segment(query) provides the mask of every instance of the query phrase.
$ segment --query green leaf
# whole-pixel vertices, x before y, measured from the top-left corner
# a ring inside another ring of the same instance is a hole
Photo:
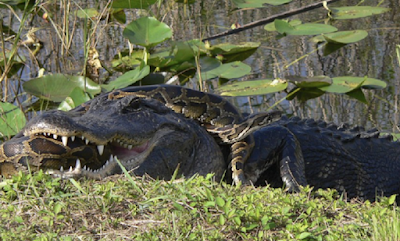
[[[236,225],[241,226],[241,221],[240,217],[237,216],[233,218],[233,222],[234,221]]]
[[[99,13],[96,9],[92,8],[88,8],[90,9],[80,9],[76,11],[76,14],[78,18],[82,18],[84,19],[89,18],[96,17],[100,14]]]
[[[131,43],[139,45],[148,48],[150,48],[172,37],[172,31],[169,26],[159,21],[153,17],[142,17],[132,22],[125,28],[123,32],[123,36],[128,39]]]
[[[294,27],[290,25],[287,21],[277,19],[274,21],[274,25],[276,30],[277,31],[282,34],[284,34],[294,30]]]
[[[329,43],[340,44],[347,44],[357,42],[363,39],[368,36],[368,32],[364,30],[354,30],[350,31],[343,31],[332,33],[324,34],[323,36],[325,40]]]
[[[304,232],[296,236],[296,239],[300,240],[305,239],[311,236],[312,234],[308,232]]]
[[[290,92],[286,98],[288,100],[292,100],[295,98],[296,98],[301,102],[305,102],[310,99],[316,98],[324,94],[326,92],[324,91],[323,91],[318,88],[300,88],[296,88],[291,91]]]
[[[54,214],[57,214],[61,212],[63,205],[62,204],[58,202],[58,204],[57,202],[54,206]]]
[[[114,56],[114,59],[110,62],[112,63],[112,67],[122,71],[126,70],[127,68],[130,69],[139,65],[142,63],[144,54],[144,50],[142,49],[134,49],[131,54],[126,50],[123,51]]]
[[[275,93],[287,89],[288,84],[285,80],[275,79],[276,80],[268,79],[264,79],[260,80],[256,80],[239,82],[232,83],[220,87],[216,90],[219,94],[227,96],[243,96],[258,95],[262,95],[271,93]]]
[[[224,199],[220,197],[216,197],[216,201],[215,199],[217,205],[222,208],[222,206],[223,208],[225,204],[225,200]]]
[[[316,35],[324,33],[328,33],[336,31],[338,29],[330,25],[309,23],[301,24],[293,26],[289,23],[283,20],[278,19],[274,21],[275,25],[275,29],[280,33],[282,34],[293,35]]]
[[[293,0],[264,0],[264,2],[270,5],[272,5],[276,6],[285,4],[290,2]]]
[[[266,4],[275,5],[275,6],[280,5],[291,2],[293,0],[232,0],[235,5],[239,8],[257,8],[266,7]]]
[[[390,8],[386,8],[369,6],[350,6],[348,7],[339,7],[331,8],[332,14],[331,14],[334,19],[352,19],[366,17],[378,14],[381,14],[386,12],[390,10]]]
[[[26,123],[26,119],[24,114],[21,110],[21,109],[14,105],[10,103],[4,102],[0,102],[0,111],[1,115],[0,122],[0,135],[4,137],[5,136],[7,137],[12,136],[16,134],[24,127]]]
[[[2,69],[5,65],[5,63],[8,62],[12,61],[12,64],[11,68],[7,74],[8,77],[11,77],[18,72],[21,67],[25,65],[26,59],[24,56],[17,54],[12,57],[12,60],[11,59],[11,52],[13,51],[6,49],[0,51],[0,66],[3,66]],[[5,53],[5,57],[4,58],[3,52]]]
[[[368,101],[367,101],[363,92],[360,88],[356,88],[358,89],[355,89],[351,91],[346,93],[346,95],[347,95],[365,104],[368,104]]]
[[[292,20],[289,21],[287,20],[282,20],[280,21],[285,21],[289,23],[289,25],[293,27],[294,26],[299,25],[303,22],[300,21],[302,20],[296,19]],[[270,31],[277,31],[275,27],[275,22],[271,22],[273,23],[266,24],[264,27],[265,30]]]
[[[368,78],[363,82],[362,87],[362,88],[367,89],[382,89],[387,87],[386,81],[385,83],[384,81],[377,79],[372,78]]]
[[[388,200],[388,204],[391,205],[393,205],[394,204],[396,200],[397,194],[393,194],[395,195],[391,195]]]
[[[332,78],[333,82],[330,86],[325,87],[321,87],[320,89],[327,92],[336,93],[346,93],[354,90],[363,86],[365,86],[365,88],[370,88],[379,89],[384,88],[386,87],[386,83],[380,80],[371,78],[363,77],[341,76],[343,77],[336,77]]]
[[[158,1],[159,0],[114,0],[112,3],[111,7],[114,8],[120,8],[127,9],[131,8],[142,9],[146,9],[150,6]]]
[[[305,23],[300,25],[294,26],[294,30],[291,31],[286,34],[293,35],[315,35],[337,31],[337,28],[334,27],[330,25],[324,24],[309,23]]]
[[[23,83],[23,87],[25,91],[40,98],[57,102],[63,101],[66,97],[70,95],[73,90],[78,87],[79,88],[93,96],[101,92],[101,89],[99,85],[88,78],[81,76],[74,76],[59,74],[50,74],[45,76],[33,79]]]
[[[65,98],[65,100],[61,102],[58,108],[59,110],[68,111],[89,100],[90,100],[90,96],[81,89],[81,88],[78,87],[74,89],[69,96]]]
[[[125,24],[126,22],[126,15],[124,10],[122,9],[111,9],[110,13],[113,18],[114,19],[120,23]]]
[[[220,225],[224,225],[226,221],[225,217],[223,215],[219,215],[219,223]]]
[[[140,68],[140,66],[133,70],[127,72],[116,79],[105,85],[101,85],[101,87],[108,91],[115,89],[123,88],[128,86],[140,80],[146,76],[150,73],[150,67],[147,65],[142,68]]]
[[[201,75],[203,80],[211,79],[214,78],[218,77],[227,79],[238,78],[243,76],[251,72],[251,67],[241,62],[237,61],[234,62],[220,65],[219,67],[212,69],[208,71],[203,71],[203,67],[202,70]]]
[[[222,57],[223,61],[225,62],[242,61],[249,57],[257,50],[261,43],[259,42],[244,42],[246,43],[235,44],[227,43],[223,43],[211,46],[208,50],[212,54],[210,55]]]
[[[302,88],[309,88],[322,87],[331,85],[332,81],[333,80],[329,77],[321,75],[321,76],[306,77],[292,76],[288,76],[286,77],[289,81],[297,86],[297,87]]]
[[[328,43],[324,46],[323,55],[323,56],[327,56],[332,53],[336,51],[342,47],[346,46],[346,44],[340,44]]]
[[[221,66],[221,62],[215,58],[207,56],[201,56],[199,60],[199,64],[201,68],[201,74],[206,73],[209,71],[211,71]],[[216,77],[215,75],[214,77]]]
[[[362,83],[366,80],[366,78],[360,77],[350,77],[347,76],[343,77],[334,77],[333,79],[333,83],[329,86],[325,87],[321,87],[320,89],[327,92],[336,93],[346,93],[358,88],[360,88]]]
[[[186,71],[189,69],[195,69],[196,65],[195,58],[197,56],[201,56],[200,61],[204,60],[203,58],[211,58],[207,56],[202,56],[206,54],[206,50],[203,42],[197,39],[187,41],[181,42],[183,41],[176,42],[169,49],[158,52],[151,54],[148,60],[148,65],[156,67],[161,68],[166,71],[175,72]],[[218,63],[214,68],[221,64],[214,57],[212,61],[217,61]],[[204,63],[199,63],[203,67]]]

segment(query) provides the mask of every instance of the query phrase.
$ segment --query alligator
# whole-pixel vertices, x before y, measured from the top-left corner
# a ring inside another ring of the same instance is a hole
[[[149,175],[156,178],[170,179],[177,169],[179,175],[187,177],[197,174],[204,175],[213,172],[216,180],[232,178],[234,183],[251,183],[257,186],[269,184],[274,187],[284,187],[289,191],[297,191],[302,186],[310,185],[316,188],[332,188],[346,194],[348,198],[359,198],[365,200],[375,200],[376,196],[400,194],[400,178],[396,177],[400,170],[400,143],[392,140],[390,135],[383,136],[375,129],[367,131],[360,127],[351,128],[308,119],[281,117],[280,112],[261,113],[244,117],[227,101],[219,96],[175,86],[163,86],[129,87],[103,94],[68,112],[53,110],[45,112],[32,119],[21,132],[0,147],[0,174],[7,176],[19,171],[43,169],[52,175],[63,178],[76,177],[102,178],[114,174],[121,173],[121,165],[136,175]]]
[[[124,167],[138,175],[148,174],[154,177],[168,179],[179,165],[180,175],[189,176],[196,174],[215,173],[216,179],[220,179],[227,167],[221,168],[221,163],[225,163],[225,158],[219,153],[230,146],[232,178],[235,183],[247,182],[242,172],[244,163],[248,157],[254,144],[251,133],[279,118],[281,112],[262,113],[244,118],[233,105],[219,96],[176,86],[161,85],[157,86],[131,87],[103,94],[68,112],[54,110],[46,112],[32,119],[21,132],[0,147],[0,175],[9,176],[28,167],[33,170],[42,169],[53,175],[65,178],[70,177],[85,176],[98,179],[122,171],[115,159],[119,159]],[[202,133],[207,130],[211,135]],[[68,173],[63,171],[69,167]]]

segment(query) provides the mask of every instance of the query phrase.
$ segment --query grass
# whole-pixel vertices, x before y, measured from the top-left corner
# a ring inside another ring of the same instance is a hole
[[[399,208],[393,203],[393,199],[385,198],[378,202],[345,201],[333,190],[313,190],[306,187],[301,193],[289,194],[280,189],[244,187],[238,188],[222,183],[214,183],[210,178],[198,177],[168,182],[134,177],[113,176],[103,181],[83,180],[78,181],[53,179],[42,173],[32,175],[21,175],[0,182],[0,240],[205,240],[400,240],[400,230]],[[52,39],[49,43],[63,43],[54,47],[62,55],[70,54],[72,43],[80,39],[74,26],[83,25],[83,38],[84,60],[86,65],[90,48],[97,47],[100,29],[107,27],[109,23],[100,23],[101,18],[84,24],[75,18],[69,18],[70,14],[77,8],[72,1],[61,1],[63,7],[56,15],[51,5],[37,5],[39,9],[50,16],[47,20],[54,36],[45,36]],[[20,26],[14,39],[9,57],[4,58],[4,70],[0,79],[6,84],[17,54],[18,42],[30,21],[31,10],[26,8],[21,19],[13,12]],[[1,52],[4,57],[7,47],[2,38]],[[48,64],[47,70],[55,71]],[[29,55],[35,64],[35,56]],[[7,98],[7,90],[3,96]]]
[[[53,179],[42,173],[32,175],[20,175],[13,178],[3,180],[0,184],[0,236],[2,240],[182,240],[398,240],[400,232],[399,210],[393,202],[394,198],[384,198],[378,202],[343,201],[334,190],[320,190],[314,191],[310,188],[304,188],[301,193],[292,194],[286,193],[281,189],[245,187],[238,188],[224,183],[213,182],[211,177],[197,177],[172,181],[159,181],[144,177],[132,179],[117,175],[102,181],[85,180],[77,181]]]

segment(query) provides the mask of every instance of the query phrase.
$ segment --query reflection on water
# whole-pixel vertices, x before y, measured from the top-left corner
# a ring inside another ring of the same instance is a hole
[[[228,42],[235,43],[249,41],[262,42],[260,49],[250,58],[244,61],[253,67],[253,74],[243,79],[284,77],[290,75],[310,76],[325,75],[333,77],[346,75],[359,76],[367,76],[380,79],[388,83],[388,88],[380,91],[367,91],[366,95],[371,104],[366,105],[342,95],[328,94],[302,104],[296,101],[284,101],[277,107],[289,114],[320,119],[337,123],[348,122],[353,125],[376,126],[387,131],[397,131],[398,119],[398,99],[400,70],[395,51],[396,44],[400,44],[400,7],[397,0],[383,1],[383,7],[391,7],[391,11],[381,15],[362,19],[337,21],[332,24],[340,30],[362,29],[368,30],[369,36],[360,42],[345,47],[325,57],[320,50],[315,51],[316,45],[308,41],[311,37],[287,37],[280,39],[275,39],[276,33],[266,32],[261,26],[238,34],[212,41],[211,43]],[[226,30],[233,24],[245,24],[268,17],[281,11],[298,8],[314,1],[297,1],[285,6],[235,12],[228,1],[196,1],[194,5],[187,6],[179,5],[173,1],[165,1],[159,10],[156,6],[153,10],[157,17],[173,28],[175,40],[188,40],[194,38],[204,38]],[[36,34],[44,43],[44,47],[37,56],[37,61],[29,61],[18,76],[14,76],[13,80],[27,80],[37,76],[39,67],[43,67],[48,73],[58,73],[81,74],[84,59],[83,45],[85,21],[70,16],[67,26],[62,21],[64,14],[75,11],[79,7],[71,3],[70,9],[54,5],[46,5],[45,8],[52,11],[54,23],[48,22],[36,16],[30,24],[41,28]],[[99,52],[104,65],[111,66],[111,59],[120,51],[128,48],[127,41],[122,36],[123,25],[101,20],[94,32],[95,38],[93,44]],[[263,111],[284,97],[285,92],[271,95],[243,98],[238,98],[234,100],[245,112],[253,112]],[[308,13],[295,16],[305,22],[322,21],[325,12],[322,8]],[[127,12],[127,22],[140,16],[141,12],[136,10]],[[7,10],[1,10],[4,16],[10,16],[4,22],[11,20],[17,30],[18,23]],[[355,5],[359,1],[339,1],[334,6]],[[91,7],[103,9],[95,3],[81,2],[80,6],[84,8]],[[113,79],[117,76],[103,71],[101,75],[102,80]],[[60,34],[68,26],[68,36],[63,37],[64,41],[60,41]],[[376,5],[378,1],[365,1],[365,5]],[[29,56],[28,52],[22,49],[21,54]],[[288,68],[283,67],[290,64]]]

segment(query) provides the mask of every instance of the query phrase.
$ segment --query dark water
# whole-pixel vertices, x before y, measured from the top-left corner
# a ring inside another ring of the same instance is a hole
[[[226,42],[234,43],[250,41],[263,43],[258,51],[244,62],[252,66],[252,74],[243,79],[274,78],[290,75],[310,76],[325,75],[332,77],[341,76],[366,76],[383,80],[389,85],[385,90],[365,91],[369,104],[365,105],[344,95],[328,94],[302,104],[297,101],[284,101],[276,107],[287,113],[303,117],[309,117],[338,123],[347,122],[353,125],[376,126],[384,131],[397,132],[399,122],[398,103],[400,69],[396,54],[396,45],[400,43],[400,9],[398,0],[383,1],[381,6],[392,8],[390,12],[372,17],[350,20],[337,21],[332,24],[340,30],[349,30],[362,29],[368,31],[369,37],[357,43],[349,45],[327,56],[323,56],[322,50],[316,50],[316,45],[308,40],[312,37],[286,37],[278,40],[275,33],[266,32],[262,27],[257,27],[238,34],[214,40],[211,44]],[[28,59],[27,64],[19,74],[2,85],[15,90],[17,84],[36,77],[41,66],[48,73],[57,73],[80,74],[84,63],[83,48],[84,28],[86,23],[82,20],[70,16],[68,24],[63,24],[63,17],[79,8],[74,1],[67,5],[50,4],[42,6],[53,14],[54,24],[35,16],[27,25],[26,30],[33,26],[42,28],[37,32],[37,37],[44,42],[44,47],[37,56],[37,61]],[[280,12],[304,6],[315,1],[295,1],[289,5],[252,10],[234,11],[230,1],[200,0],[189,6],[179,5],[173,1],[165,1],[161,6],[153,7],[152,12],[156,17],[169,25],[174,31],[174,40],[187,40],[195,38],[204,38],[226,30],[234,23],[243,25],[272,15]],[[128,48],[127,40],[122,37],[123,24],[107,23],[104,19],[98,23],[92,43],[100,53],[100,58],[106,66],[111,66],[111,60],[118,52]],[[263,111],[286,95],[284,92],[271,95],[233,99],[245,112],[256,112]],[[292,17],[307,22],[322,21],[325,17],[326,11],[319,9]],[[13,20],[13,27],[18,27],[18,21],[6,10],[2,10],[4,24]],[[83,2],[78,4],[83,8],[90,7],[102,9],[105,3]],[[67,25],[70,38],[62,43],[56,29],[60,33]],[[142,11],[126,11],[128,22],[140,16]],[[331,6],[356,5],[358,1],[339,1]],[[102,79],[113,79],[117,75],[110,75],[104,71],[101,76]],[[364,5],[376,5],[379,1],[365,1]],[[21,49],[19,53],[29,56],[27,50]],[[211,82],[210,89],[217,83]],[[299,61],[291,63],[301,57]],[[194,81],[189,85],[193,86]]]

